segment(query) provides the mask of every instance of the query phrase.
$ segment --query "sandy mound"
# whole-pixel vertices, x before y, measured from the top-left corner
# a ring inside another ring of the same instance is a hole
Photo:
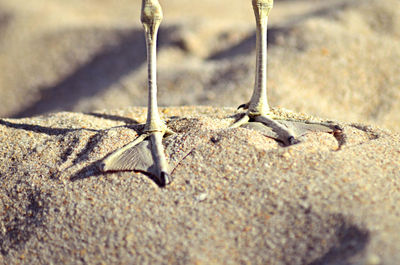
[[[0,116],[21,117],[63,110],[86,111],[124,106],[146,106],[146,72],[144,38],[139,19],[140,1],[120,1],[116,3],[108,1],[66,1],[40,0],[30,3],[19,0],[0,0],[0,49],[2,53],[0,64],[2,71],[0,75]],[[269,56],[269,90],[271,105],[283,107],[324,117],[351,122],[359,121],[377,125],[394,130],[399,130],[400,94],[400,49],[398,43],[400,35],[400,4],[398,0],[318,1],[277,1],[271,13]],[[174,0],[163,4],[165,18],[162,24],[159,43],[159,74],[160,102],[163,106],[189,105],[238,106],[249,99],[254,80],[254,21],[251,5],[242,1],[190,1]],[[230,10],[221,12],[228,5]]]
[[[200,108],[184,107],[162,109],[163,116],[176,134],[165,141],[176,166],[172,174],[176,180],[166,188],[159,188],[149,176],[128,172],[102,175],[97,168],[97,162],[110,152],[134,139],[138,128],[145,118],[146,109],[136,108],[87,114],[73,113],[61,113],[29,119],[0,119],[0,125],[0,214],[0,263],[13,264],[267,264],[400,264],[399,202],[400,196],[400,136],[377,128],[354,124],[343,124],[343,134],[311,133],[302,138],[302,143],[286,148],[257,132],[242,128],[225,129],[234,119],[234,109]],[[296,118],[310,118],[280,110],[274,110]]]

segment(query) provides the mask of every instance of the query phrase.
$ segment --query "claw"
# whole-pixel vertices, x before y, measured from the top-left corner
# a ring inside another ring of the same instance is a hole
[[[290,136],[288,139],[288,141],[289,145],[293,145],[299,143],[300,141],[295,138],[296,137]]]
[[[160,186],[165,186],[169,184],[173,181],[173,179],[168,173],[163,171],[162,173],[161,171],[160,178]]]
[[[240,104],[242,105],[238,106],[237,110],[244,109],[244,110],[248,109],[249,105],[249,103],[244,103],[246,104]]]
[[[335,125],[334,128],[336,132],[341,131],[343,131],[343,128],[341,126],[337,125]]]

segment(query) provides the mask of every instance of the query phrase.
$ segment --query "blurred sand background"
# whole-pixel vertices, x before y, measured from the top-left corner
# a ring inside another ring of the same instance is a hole
[[[0,0],[0,117],[23,117],[64,110],[90,112],[99,109],[112,109],[128,106],[145,106],[147,101],[145,51],[143,31],[139,20],[141,0],[109,0],[37,0],[33,1],[11,0]],[[396,131],[400,130],[400,7],[400,0],[373,1],[301,0],[276,1],[270,16],[269,37],[269,97],[271,106],[280,106],[293,110],[331,119],[372,124]],[[250,1],[206,0],[200,1],[178,0],[160,1],[164,11],[164,17],[159,36],[159,101],[162,106],[189,105],[237,106],[249,100],[253,87],[255,39],[254,17]]]
[[[26,119],[0,118],[0,264],[198,264],[387,265],[400,264],[400,134],[400,59],[400,0],[316,1],[277,1],[271,13],[269,36],[269,96],[271,105],[296,110],[296,114],[275,107],[276,114],[298,120],[312,118],[302,113],[340,121],[343,131],[332,134],[315,132],[302,136],[300,144],[284,147],[261,133],[244,128],[226,129],[236,117],[234,108],[199,107],[195,106],[161,108],[161,116],[176,134],[164,140],[175,181],[163,190],[147,175],[130,172],[99,172],[98,164],[109,153],[135,139],[146,117],[146,58],[143,32],[139,20],[140,1],[116,0],[0,0],[0,116]],[[253,88],[255,53],[254,19],[250,0],[218,1],[161,0],[165,16],[159,37],[159,100],[162,106],[189,105],[236,106],[249,100]],[[30,118],[48,112],[58,113]],[[379,126],[361,125],[358,121]]]

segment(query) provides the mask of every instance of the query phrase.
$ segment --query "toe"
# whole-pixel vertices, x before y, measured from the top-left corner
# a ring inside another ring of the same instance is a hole
[[[160,174],[160,185],[163,186],[169,185],[172,181],[173,179],[167,172],[163,171]]]
[[[289,145],[293,145],[299,143],[300,141],[294,137],[292,136],[291,135],[288,139],[288,141]]]

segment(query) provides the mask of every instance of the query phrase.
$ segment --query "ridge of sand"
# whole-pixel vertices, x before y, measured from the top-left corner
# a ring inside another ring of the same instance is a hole
[[[343,134],[311,133],[302,138],[300,144],[284,147],[257,132],[242,128],[225,129],[235,118],[234,109],[205,107],[162,108],[162,116],[177,134],[163,142],[172,152],[170,158],[176,166],[171,174],[176,178],[172,185],[160,189],[149,177],[139,173],[123,172],[103,174],[97,170],[96,163],[110,152],[134,139],[146,115],[145,108],[130,108],[86,114],[65,112],[23,119],[0,119],[0,264],[294,264],[400,264],[400,258],[400,177],[400,134],[360,124],[339,123],[344,127]],[[308,119],[312,117],[276,108],[276,112],[293,118]]]

